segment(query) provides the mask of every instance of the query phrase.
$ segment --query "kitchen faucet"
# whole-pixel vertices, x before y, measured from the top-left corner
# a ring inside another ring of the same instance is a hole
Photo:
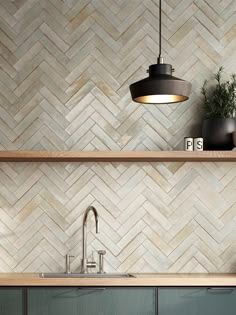
[[[96,233],[99,233],[99,218],[97,210],[93,206],[89,206],[85,211],[83,219],[83,225],[82,244],[82,252],[81,269],[81,273],[84,274],[88,273],[88,268],[94,268],[96,267],[96,263],[94,262],[88,262],[87,259],[87,221],[89,212],[92,211],[94,215],[95,219],[96,229]]]

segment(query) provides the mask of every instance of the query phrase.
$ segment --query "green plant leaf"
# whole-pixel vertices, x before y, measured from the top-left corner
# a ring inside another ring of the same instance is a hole
[[[218,71],[215,75],[216,84],[214,88],[209,92],[208,86],[208,82],[209,81],[205,80],[201,88],[201,92],[204,97],[204,107],[206,118],[210,119],[223,118],[231,118],[235,117],[236,113],[236,74],[231,74],[230,79],[224,82],[222,80],[223,67],[221,66]]]

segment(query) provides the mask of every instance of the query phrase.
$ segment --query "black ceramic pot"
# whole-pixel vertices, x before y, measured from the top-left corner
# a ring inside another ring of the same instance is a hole
[[[221,118],[217,119],[208,119],[204,120],[202,131],[202,135],[204,140],[204,145],[205,149],[210,150],[232,150],[234,147],[232,134],[236,129],[236,119],[234,118],[225,118],[219,119]]]

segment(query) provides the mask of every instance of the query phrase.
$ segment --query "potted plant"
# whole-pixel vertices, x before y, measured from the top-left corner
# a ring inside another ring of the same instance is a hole
[[[236,113],[236,74],[232,74],[229,80],[225,81],[222,78],[223,67],[220,67],[218,71],[215,75],[216,84],[213,88],[208,88],[208,82],[206,79],[201,89],[201,93],[203,94],[204,98],[204,108],[206,117],[203,123],[202,135],[206,146],[206,149],[211,150],[232,150],[234,147],[232,135],[233,132],[236,131],[236,121],[235,117]]]

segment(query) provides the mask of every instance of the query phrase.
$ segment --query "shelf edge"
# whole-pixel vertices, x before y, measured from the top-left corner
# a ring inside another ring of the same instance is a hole
[[[232,162],[236,161],[236,151],[194,151],[190,152],[182,151],[0,151],[0,162]]]

